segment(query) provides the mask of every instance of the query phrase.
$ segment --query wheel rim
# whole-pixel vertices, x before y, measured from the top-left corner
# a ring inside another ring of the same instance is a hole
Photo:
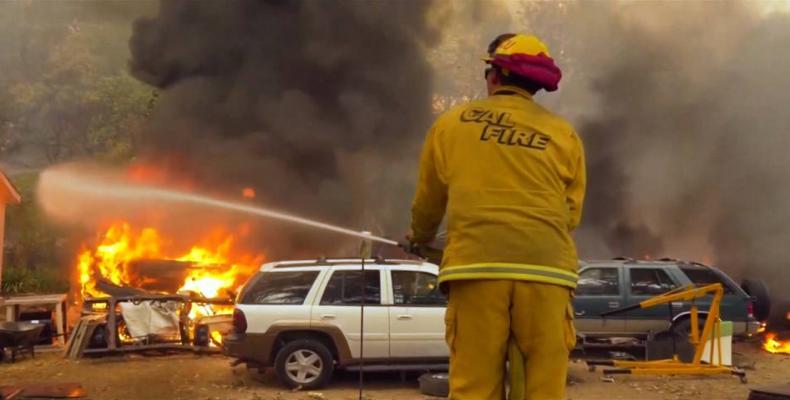
[[[285,367],[286,373],[291,380],[300,384],[307,384],[317,380],[323,369],[323,363],[320,356],[314,351],[306,349],[299,349],[290,354],[286,360]]]

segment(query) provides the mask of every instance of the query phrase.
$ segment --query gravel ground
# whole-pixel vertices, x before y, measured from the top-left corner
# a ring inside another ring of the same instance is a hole
[[[133,355],[76,360],[67,360],[57,353],[40,354],[34,359],[24,358],[16,363],[0,363],[0,385],[42,382],[79,382],[87,389],[90,399],[112,400],[117,399],[261,400],[290,399],[357,399],[357,374],[339,372],[329,387],[319,392],[291,392],[279,386],[270,372],[262,376],[252,374],[243,366],[230,367],[230,359],[220,356],[199,356],[191,354],[156,356]],[[600,372],[589,372],[583,362],[571,362],[568,398],[576,400],[597,399],[615,400],[620,399],[748,399],[749,387],[790,383],[790,356],[768,354],[758,350],[755,344],[741,343],[735,346],[736,362],[753,369],[747,371],[749,383],[744,385],[736,377],[728,376],[703,377],[680,377],[618,376],[613,383],[602,380]],[[365,397],[371,400],[393,399],[398,400],[428,398],[419,393],[416,374],[383,373],[367,374]]]

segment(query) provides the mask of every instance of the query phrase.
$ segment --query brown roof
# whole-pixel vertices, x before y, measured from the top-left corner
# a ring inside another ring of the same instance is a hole
[[[19,204],[21,201],[21,196],[13,185],[4,173],[0,170],[0,202],[10,204]]]

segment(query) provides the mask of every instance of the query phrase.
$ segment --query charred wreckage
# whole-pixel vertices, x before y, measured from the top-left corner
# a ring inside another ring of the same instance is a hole
[[[186,271],[207,266],[197,266],[190,262],[170,260],[137,260],[129,264],[136,269],[158,274],[157,279],[148,281],[155,283],[143,288],[117,285],[103,278],[95,279],[95,290],[107,296],[88,296],[83,299],[80,319],[74,328],[66,345],[66,355],[70,358],[79,358],[83,356],[116,353],[148,351],[191,351],[203,353],[221,352],[222,336],[230,331],[232,324],[233,293],[227,290],[224,296],[207,297],[201,292],[177,290],[177,283]]]

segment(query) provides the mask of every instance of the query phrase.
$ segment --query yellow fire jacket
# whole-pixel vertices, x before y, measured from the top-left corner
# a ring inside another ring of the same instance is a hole
[[[533,101],[529,93],[516,87],[504,86],[487,98],[453,108],[440,116],[428,133],[421,156],[419,178],[412,209],[412,240],[418,243],[430,242],[434,238],[446,211],[448,236],[440,274],[440,282],[467,279],[509,279],[542,282],[576,288],[577,252],[570,233],[580,222],[586,182],[584,154],[580,139],[570,124]]]

